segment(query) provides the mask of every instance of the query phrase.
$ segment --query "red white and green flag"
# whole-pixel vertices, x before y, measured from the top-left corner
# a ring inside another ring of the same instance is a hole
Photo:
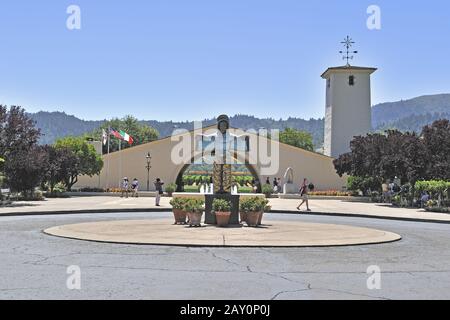
[[[132,145],[134,141],[134,140],[129,134],[124,131],[119,131],[120,135],[121,135],[123,140],[125,141],[130,145]]]
[[[123,138],[119,132],[113,129],[110,130],[110,135],[112,135],[118,139],[123,140]]]
[[[121,140],[125,141],[130,145],[134,143],[134,139],[129,134],[122,130],[116,131],[118,130],[111,129],[110,131],[110,135],[112,135],[118,139]]]

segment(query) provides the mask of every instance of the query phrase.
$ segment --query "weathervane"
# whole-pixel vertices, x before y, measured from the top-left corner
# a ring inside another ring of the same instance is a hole
[[[351,54],[356,54],[359,52],[357,51],[350,51],[351,48],[354,43],[355,45],[355,43],[348,35],[347,38],[342,42],[340,43],[343,44],[345,48],[346,46],[346,51],[339,51],[340,54],[345,54],[343,57],[344,60],[347,60],[347,66],[350,66],[349,61],[349,60],[353,60],[354,56]]]

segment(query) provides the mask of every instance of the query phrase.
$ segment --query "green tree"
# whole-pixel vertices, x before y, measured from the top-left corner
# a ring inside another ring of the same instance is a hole
[[[5,160],[2,158],[0,158],[0,189],[3,185],[4,181],[4,177],[3,173]]]
[[[23,108],[16,106],[12,106],[8,109],[6,106],[0,105],[0,157],[8,161],[0,161],[0,169],[5,171],[3,179],[13,190],[23,192],[26,197],[28,192],[33,193],[35,187],[41,183],[43,172],[42,168],[46,165],[45,156],[45,152],[42,152],[41,148],[37,147],[37,142],[40,136],[40,130],[35,128],[35,124],[26,114]]]
[[[8,160],[8,154],[24,149],[28,149],[37,144],[40,136],[40,130],[35,128],[34,122],[26,115],[25,110],[17,106],[11,106],[8,111],[7,106],[0,105],[0,156]]]
[[[9,153],[8,157],[8,161],[5,162],[5,174],[8,184],[14,192],[21,192],[25,198],[31,198],[35,189],[42,181],[45,175],[47,164],[48,166],[48,157],[43,147],[35,145],[27,149],[19,149]]]
[[[341,176],[345,174],[358,177],[370,177],[378,181],[385,181],[397,177],[401,179],[402,183],[409,183],[412,188],[412,194],[414,194],[414,187],[417,181],[423,179],[426,175],[426,165],[428,158],[425,144],[421,138],[414,133],[402,133],[395,130],[391,130],[383,134],[372,134],[362,137],[355,137],[351,144],[351,152],[340,156],[334,163],[337,173]]]
[[[82,137],[67,137],[62,139],[57,140],[55,144],[56,149],[67,149],[74,153],[76,159],[67,157],[67,163],[64,164],[63,168],[65,168],[64,177],[64,182],[69,192],[75,183],[76,184],[80,175],[86,175],[91,177],[100,174],[103,167],[103,161],[101,156],[97,154],[95,148]]]
[[[47,153],[48,160],[48,164],[46,170],[44,182],[47,183],[51,193],[53,193],[55,185],[61,182],[65,183],[67,177],[72,176],[72,172],[76,171],[78,167],[78,158],[74,152],[70,149],[66,147],[58,147],[47,145],[44,148]]]
[[[427,154],[428,158],[427,163],[427,173],[428,179],[440,180],[439,179],[450,181],[450,120],[438,120],[432,124],[423,128],[421,136],[427,149]]]
[[[129,134],[133,139],[134,141],[132,145],[122,141],[121,148],[124,149],[157,140],[159,136],[159,132],[154,128],[144,124],[140,123],[135,117],[128,115],[121,119],[116,118],[105,122],[105,123],[93,132],[92,136],[96,139],[101,140],[103,132],[103,130],[107,132],[109,128],[114,129],[118,131],[122,130]],[[110,143],[110,152],[114,152],[119,150],[119,140],[111,136]],[[107,146],[104,146],[104,153],[108,152],[107,151]]]
[[[283,143],[310,151],[314,151],[313,139],[311,134],[309,133],[304,131],[300,131],[292,128],[286,128],[284,131],[280,132],[279,140]]]

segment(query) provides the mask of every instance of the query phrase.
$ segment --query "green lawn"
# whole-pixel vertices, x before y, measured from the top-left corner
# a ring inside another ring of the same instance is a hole
[[[239,193],[253,193],[253,191],[252,187],[240,187],[238,190]]]
[[[184,192],[191,193],[195,193],[199,192],[199,186],[195,186],[189,185],[191,186],[184,186]]]

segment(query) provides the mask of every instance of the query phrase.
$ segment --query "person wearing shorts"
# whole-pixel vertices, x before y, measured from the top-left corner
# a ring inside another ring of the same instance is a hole
[[[307,210],[309,212],[311,211],[309,207],[308,190],[308,182],[305,178],[301,188],[300,189],[300,194],[302,201],[297,208],[297,210],[301,211],[301,206],[304,204],[306,204]]]

